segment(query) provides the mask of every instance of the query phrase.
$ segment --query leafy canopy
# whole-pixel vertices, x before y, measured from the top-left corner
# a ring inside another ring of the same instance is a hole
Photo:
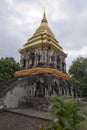
[[[1,58],[0,61],[0,80],[7,80],[13,77],[15,71],[19,70],[20,66],[19,68],[19,63],[14,60],[14,58],[10,57],[12,58],[5,57],[7,58]]]
[[[74,83],[79,85],[85,87],[87,86],[87,58],[82,57],[78,57],[77,59],[73,61],[71,67],[70,65],[69,73],[71,77],[71,81],[75,82]]]

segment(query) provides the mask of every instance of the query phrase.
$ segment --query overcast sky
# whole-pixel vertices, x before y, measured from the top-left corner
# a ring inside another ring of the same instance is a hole
[[[39,27],[43,14],[44,7],[45,7],[46,13],[47,18],[49,26],[55,35],[56,38],[59,42],[65,52],[68,53],[67,60],[66,58],[67,64],[67,69],[71,65],[73,60],[77,58],[78,56],[82,56],[87,57],[87,0],[0,0],[0,57],[13,57],[18,61],[20,58],[20,54],[18,53],[18,49],[20,49],[27,40],[27,39],[31,37],[37,28]]]

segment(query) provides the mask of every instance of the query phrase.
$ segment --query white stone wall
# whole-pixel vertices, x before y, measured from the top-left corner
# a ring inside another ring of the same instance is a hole
[[[14,108],[19,107],[19,104],[23,102],[23,103],[26,102],[26,98],[27,100],[31,97],[34,96],[35,92],[35,85],[29,85],[28,81],[29,83],[29,81],[25,79],[25,80],[19,78],[18,81],[11,90],[9,90],[3,98],[2,98],[4,106],[7,108]]]
[[[22,79],[18,79],[18,81],[11,90],[9,90],[3,98],[3,102],[5,107],[8,108],[14,108],[18,107],[20,102],[25,102],[25,97],[28,96],[28,95],[26,87],[28,87],[26,79],[24,82]]]
[[[11,90],[8,92],[7,93],[4,98],[4,104],[6,108],[13,108],[18,107],[20,101],[24,100],[24,98],[26,95],[26,89],[25,91],[24,87],[19,87],[21,86],[17,87],[16,87],[12,90]]]

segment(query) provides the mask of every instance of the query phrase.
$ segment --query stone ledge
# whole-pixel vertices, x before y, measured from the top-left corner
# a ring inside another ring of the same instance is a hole
[[[51,120],[52,118],[49,112],[40,111],[32,110],[34,109],[24,108],[14,108],[16,109],[11,109],[5,110],[8,112],[17,114],[21,115],[28,116],[41,119],[46,120]]]

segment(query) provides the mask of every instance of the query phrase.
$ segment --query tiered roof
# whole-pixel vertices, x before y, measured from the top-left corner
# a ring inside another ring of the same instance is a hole
[[[22,47],[24,48],[21,48],[19,52],[22,53],[24,53],[26,50],[31,49],[35,49],[35,50],[40,48],[41,49],[51,47],[51,49],[57,52],[59,51],[60,52],[64,55],[64,57],[68,56],[64,53],[62,48],[59,44],[59,43],[55,37],[54,33],[52,31],[49,26],[46,18],[46,14],[44,10],[42,21],[41,19],[41,24],[40,25],[35,32],[31,38],[27,40],[27,44],[26,42],[24,46]]]

